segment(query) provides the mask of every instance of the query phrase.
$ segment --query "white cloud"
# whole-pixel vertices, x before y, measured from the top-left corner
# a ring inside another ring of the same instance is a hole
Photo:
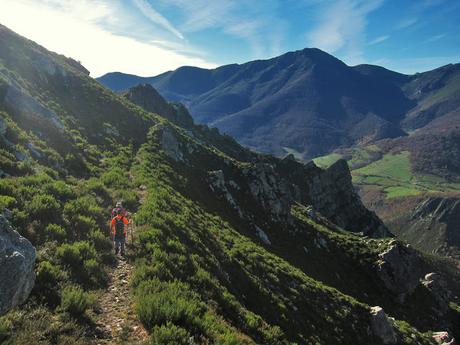
[[[383,35],[378,37],[377,37],[369,42],[368,45],[372,45],[380,43],[387,40],[390,36],[388,35]]]
[[[365,31],[367,24],[367,15],[378,8],[383,2],[383,0],[340,0],[323,10],[317,26],[311,31],[307,35],[308,44],[313,47],[317,47],[330,53],[335,53],[340,52],[341,57],[349,64],[355,64],[364,62],[362,57],[363,51],[362,47],[365,41]]]
[[[181,32],[180,32],[164,17],[158,12],[145,0],[133,0],[134,5],[148,18],[154,23],[164,28],[172,33],[180,39],[184,39],[184,37]]]
[[[185,65],[191,65],[210,68],[216,65],[198,57],[181,53],[169,46],[152,43],[156,37],[153,33],[150,41],[141,41],[134,38],[111,32],[103,28],[108,24],[126,19],[125,14],[115,5],[115,0],[95,1],[84,0],[71,2],[54,0],[39,2],[32,0],[1,0],[0,5],[0,22],[20,34],[39,43],[49,49],[81,61],[84,66],[90,70],[93,76],[98,76],[111,71],[118,71],[145,76],[152,76]],[[159,33],[157,39],[162,40]]]
[[[183,17],[183,24],[179,25],[182,32],[196,32],[209,29],[218,30],[223,33],[243,40],[247,42],[252,52],[252,58],[257,58],[266,57],[266,54],[279,53],[281,45],[284,40],[285,28],[285,22],[276,15],[278,8],[281,4],[281,0],[250,1],[242,2],[223,0],[158,0],[165,6],[171,6],[180,11]]]

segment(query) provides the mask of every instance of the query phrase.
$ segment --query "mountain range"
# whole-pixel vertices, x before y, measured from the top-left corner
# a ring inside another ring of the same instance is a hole
[[[449,131],[458,127],[458,115],[460,104],[460,64],[449,65],[430,71],[409,76],[371,65],[348,66],[334,57],[318,49],[306,49],[288,53],[275,58],[225,66],[210,70],[193,67],[185,67],[153,77],[145,78],[119,73],[110,73],[98,78],[99,82],[115,91],[120,91],[141,83],[148,83],[155,87],[166,99],[183,103],[189,110],[195,121],[219,128],[222,132],[232,136],[244,145],[259,151],[272,153],[279,156],[291,153],[304,160],[327,154],[338,148],[373,142],[387,138],[404,137],[416,132],[428,133]]]

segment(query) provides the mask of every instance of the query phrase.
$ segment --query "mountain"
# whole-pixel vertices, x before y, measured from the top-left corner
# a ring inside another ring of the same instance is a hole
[[[35,287],[25,304],[0,317],[0,341],[5,344],[95,344],[148,342],[155,344],[436,344],[460,334],[459,275],[456,261],[428,256],[392,237],[378,217],[364,207],[353,188],[347,164],[341,159],[326,170],[312,163],[299,163],[290,155],[283,159],[251,151],[214,129],[192,123],[183,106],[167,103],[152,87],[140,85],[120,96],[103,87],[87,75],[86,70],[74,61],[50,52],[0,25],[0,170],[0,209],[11,224],[36,247],[37,255]],[[115,201],[122,199],[135,223],[127,257],[123,260],[115,258],[106,229],[108,215]]]
[[[144,78],[118,73],[108,73],[97,80],[118,92],[139,83],[149,83],[159,90],[168,100],[183,102],[188,108],[196,121],[214,126],[234,137],[242,144],[260,151],[282,155],[291,152],[303,159],[313,158],[328,153],[340,147],[349,147],[359,143],[373,142],[380,139],[400,137],[424,127],[428,131],[436,129],[442,131],[453,126],[458,126],[458,115],[460,82],[459,75],[460,65],[448,65],[435,70],[410,76],[394,72],[378,66],[366,65],[350,67],[332,56],[317,49],[304,49],[267,60],[254,61],[239,65],[229,65],[210,70],[192,67],[183,67],[171,72],[167,72],[155,77]]]
[[[364,138],[368,140],[405,135],[399,124],[406,111],[414,105],[393,82],[393,75],[389,81],[380,81],[381,74],[377,77],[347,66],[339,60],[317,49],[305,49],[300,51],[288,53],[274,59],[250,62],[240,65],[224,66],[213,70],[185,67],[151,78],[136,79],[130,76],[123,80],[119,73],[106,75],[97,80],[116,90],[132,82],[148,82],[158,89],[167,99],[182,102],[188,107],[196,121],[214,126],[234,137],[241,143],[258,150],[282,155],[291,150],[298,152],[306,159],[326,153],[339,146],[352,144]]]

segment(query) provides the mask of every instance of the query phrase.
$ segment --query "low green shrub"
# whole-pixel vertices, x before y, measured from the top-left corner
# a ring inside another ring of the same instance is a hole
[[[61,294],[61,298],[60,311],[67,313],[73,317],[77,318],[82,317],[86,313],[87,309],[91,307],[94,303],[94,296],[90,294],[85,292],[82,288],[74,286],[70,286],[62,289]]]
[[[4,208],[8,208],[14,205],[16,200],[12,197],[10,196],[0,195],[0,212],[2,212]]]
[[[154,326],[151,336],[150,345],[189,345],[191,336],[188,331],[169,322],[166,325]]]
[[[35,219],[40,220],[45,222],[49,222],[53,221],[57,219],[60,212],[60,204],[52,195],[46,194],[41,195],[37,195],[33,198],[25,206],[25,210],[31,219]]]
[[[137,289],[137,313],[141,321],[147,329],[153,329],[154,326],[161,325],[171,322],[188,329],[198,331],[200,324],[199,320],[205,310],[203,305],[195,294],[190,291],[187,285],[178,281],[168,282],[162,282],[156,279],[141,282]]]
[[[66,238],[67,234],[65,230],[62,226],[55,224],[51,223],[46,226],[45,231],[46,238],[49,240],[54,240],[59,242],[63,242]]]
[[[59,283],[65,279],[65,274],[59,266],[54,265],[48,261],[43,261],[39,263],[36,272],[36,277],[35,284],[33,290],[33,294],[40,300],[44,302],[48,305],[52,307],[56,307],[60,302],[59,289]]]

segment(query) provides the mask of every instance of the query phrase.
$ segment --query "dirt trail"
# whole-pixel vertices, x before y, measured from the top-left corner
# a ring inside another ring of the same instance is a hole
[[[134,308],[133,293],[129,283],[133,269],[133,265],[129,258],[130,250],[128,245],[127,252],[127,258],[122,258],[118,255],[116,265],[110,273],[111,282],[106,290],[99,299],[98,303],[100,307],[96,321],[99,335],[94,344],[106,345],[107,344],[141,344],[149,338],[148,334],[137,318]],[[126,240],[131,241],[129,233]]]

